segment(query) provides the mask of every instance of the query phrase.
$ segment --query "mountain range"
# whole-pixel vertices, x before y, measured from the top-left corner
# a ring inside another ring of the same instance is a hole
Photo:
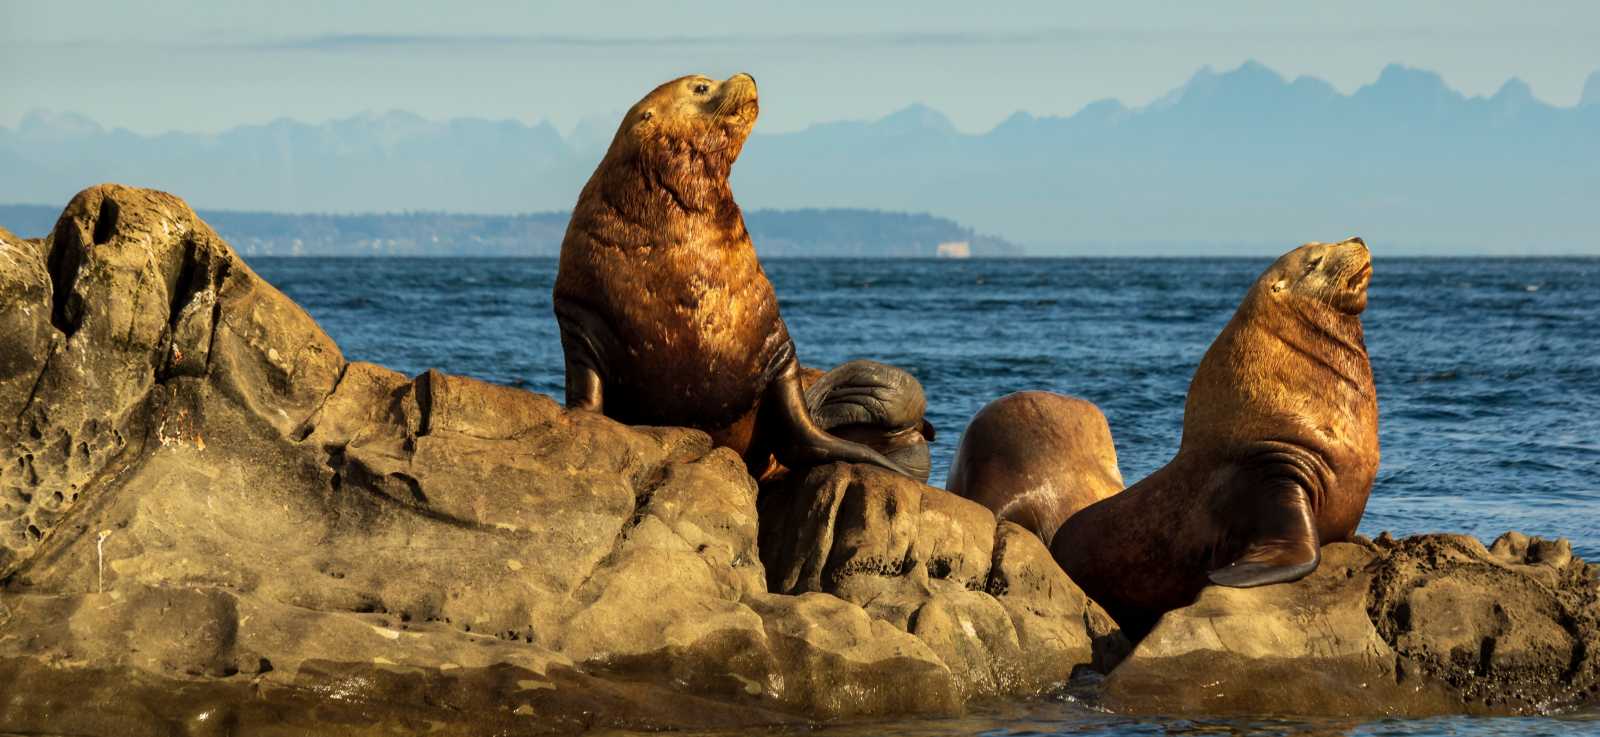
[[[914,104],[879,120],[822,123],[791,133],[753,135],[734,171],[734,190],[745,208],[858,208],[933,213],[1023,244],[1033,253],[1267,253],[1298,242],[1361,235],[1376,248],[1398,253],[1600,253],[1600,76],[1592,75],[1574,107],[1546,105],[1516,78],[1489,96],[1464,96],[1433,72],[1391,64],[1372,82],[1347,95],[1315,77],[1288,78],[1251,61],[1224,73],[1207,68],[1152,104],[1132,108],[1115,100],[1098,101],[1069,116],[1012,115],[986,133],[964,133],[937,110]],[[286,119],[209,134],[140,135],[67,113],[32,112],[14,128],[0,128],[0,202],[61,203],[88,183],[118,181],[173,191],[200,209],[327,213],[426,211],[520,213],[569,209],[609,139],[609,125],[589,124],[566,136],[549,124],[460,118],[437,122],[399,111],[312,124]]]

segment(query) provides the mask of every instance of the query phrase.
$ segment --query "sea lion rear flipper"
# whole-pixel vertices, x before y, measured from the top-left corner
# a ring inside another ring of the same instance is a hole
[[[793,358],[791,348],[789,356],[777,369],[768,384],[762,408],[769,419],[773,453],[784,466],[796,468],[838,461],[872,464],[917,479],[916,474],[896,463],[870,447],[829,434],[818,426],[808,410],[805,394],[801,387],[798,362]]]
[[[1212,583],[1237,588],[1246,588],[1298,580],[1316,569],[1320,561],[1320,543],[1308,495],[1298,484],[1278,482],[1272,490],[1250,489],[1236,492],[1247,497],[1230,514],[1238,521],[1233,532],[1242,543],[1242,552],[1231,563],[1209,572],[1208,577]]]

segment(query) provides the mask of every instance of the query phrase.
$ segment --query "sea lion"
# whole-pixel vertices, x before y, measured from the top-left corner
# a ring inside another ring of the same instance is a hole
[[[930,442],[937,436],[933,425],[925,418],[926,398],[920,382],[907,370],[875,361],[856,359],[814,376],[814,381],[802,376],[807,409],[819,427],[832,434],[873,448],[904,468],[912,478],[925,483],[931,474]]]
[[[1123,489],[1123,483],[1108,423],[1098,408],[1086,400],[1043,391],[1023,391],[1001,397],[982,408],[974,417],[963,434],[948,474],[947,487],[952,493],[975,500],[992,510],[1000,521],[1010,520],[1035,533],[1048,546],[1061,523],[1083,508]]]
[[[721,81],[694,74],[662,84],[627,111],[605,156],[580,194],[562,244],[553,300],[565,356],[567,406],[599,412],[628,424],[689,426],[707,431],[715,443],[739,451],[754,474],[765,470],[772,454],[791,467],[838,461],[871,463],[905,474],[905,470],[873,449],[825,433],[807,414],[794,347],[729,186],[728,176],[760,109],[755,81],[746,73]]]
[[[1348,539],[1361,519],[1379,464],[1377,399],[1361,321],[1372,271],[1369,249],[1358,237],[1336,244],[1310,243],[1281,256],[1253,285],[1233,317],[1201,360],[1188,391],[1180,450],[1167,465],[1130,488],[1083,509],[1058,528],[1051,553],[1071,577],[1135,638],[1146,634],[1163,613],[1191,603],[1207,583],[1245,588],[1300,579],[1318,567],[1321,545]]]

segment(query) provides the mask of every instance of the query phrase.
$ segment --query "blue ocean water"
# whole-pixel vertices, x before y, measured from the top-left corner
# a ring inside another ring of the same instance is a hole
[[[1361,529],[1364,534],[1464,531],[1488,542],[1505,530],[1570,538],[1579,555],[1600,560],[1600,259],[1387,259],[1377,258],[1364,324],[1380,402],[1381,468]],[[803,364],[827,368],[854,358],[871,358],[907,368],[922,381],[936,428],[933,485],[940,486],[965,422],[986,402],[1014,390],[1042,389],[1082,396],[1097,403],[1109,418],[1125,479],[1132,483],[1164,464],[1178,447],[1186,389],[1194,368],[1268,259],[1023,259],[1015,260],[772,260],[765,264]],[[310,312],[351,357],[414,374],[431,367],[562,396],[561,351],[550,302],[555,260],[365,260],[260,258],[251,265]],[[1066,702],[1046,702],[1012,714],[883,731],[905,734],[1131,734],[1215,731],[1256,734],[1326,731],[1366,735],[1600,731],[1600,723],[1581,720],[1436,720],[1335,725],[1115,719]]]

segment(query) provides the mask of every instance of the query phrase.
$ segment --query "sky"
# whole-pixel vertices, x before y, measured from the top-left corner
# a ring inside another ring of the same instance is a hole
[[[1440,72],[1451,86],[1469,94],[1491,94],[1510,77],[1522,78],[1546,103],[1574,105],[1586,77],[1600,67],[1600,2],[1342,2],[1338,3],[1022,2],[705,2],[299,2],[242,3],[178,0],[151,3],[0,1],[0,126],[12,126],[35,108],[80,113],[105,125],[148,134],[174,130],[208,132],[285,117],[315,122],[373,111],[408,110],[430,118],[473,117],[551,122],[566,133],[585,120],[611,125],[618,114],[658,82],[688,73],[753,73],[762,88],[762,132],[786,132],[820,122],[875,119],[917,101],[943,111],[965,132],[982,132],[1020,109],[1038,115],[1070,115],[1094,100],[1112,97],[1139,106],[1178,86],[1203,65],[1226,70],[1252,58],[1286,75],[1317,75],[1347,93],[1370,81],[1391,61]]]

